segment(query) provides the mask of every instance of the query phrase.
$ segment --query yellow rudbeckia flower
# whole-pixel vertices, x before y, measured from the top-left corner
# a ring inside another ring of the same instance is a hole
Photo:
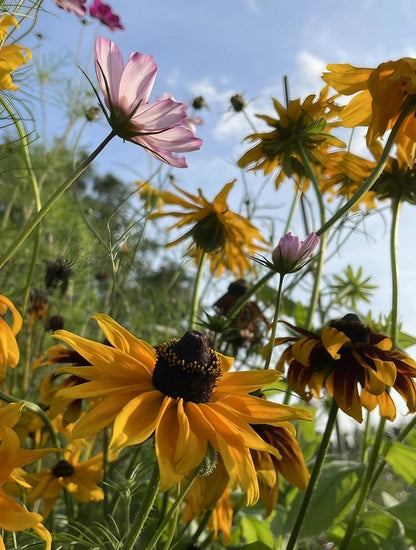
[[[220,276],[224,267],[238,276],[242,276],[251,267],[246,255],[253,256],[258,250],[264,250],[260,243],[267,243],[259,231],[247,218],[233,211],[228,207],[227,198],[236,180],[225,185],[212,202],[206,199],[200,189],[198,195],[194,195],[176,186],[175,187],[183,196],[164,190],[160,195],[165,204],[170,204],[180,206],[184,211],[158,212],[150,215],[151,218],[158,218],[164,216],[172,216],[181,219],[176,223],[168,230],[193,225],[186,233],[167,246],[172,246],[189,238],[193,238],[193,243],[188,250],[198,260],[203,252],[207,253],[211,263],[211,272]]]
[[[405,105],[409,100],[416,106],[416,59],[408,58],[403,58],[396,61],[389,61],[381,64],[376,68],[358,68],[348,64],[331,64],[326,67],[329,72],[325,72],[322,77],[324,81],[342,95],[351,95],[356,94],[346,106],[342,109],[340,117],[345,127],[368,126],[367,139],[367,144],[371,144],[388,129],[393,126]],[[416,142],[416,120],[413,109],[403,123],[401,131]]]
[[[13,316],[13,323],[11,327],[7,324],[5,320],[0,317],[0,381],[5,378],[7,364],[8,365],[14,368],[17,364],[20,357],[19,349],[15,337],[21,329],[22,325],[22,317],[10,300],[4,296],[0,295],[0,316],[4,316],[9,309]]]
[[[91,341],[65,331],[58,331],[55,335],[78,351],[91,365],[82,367],[63,367],[61,371],[81,376],[89,381],[76,387],[63,389],[59,395],[63,398],[101,398],[74,426],[72,434],[75,438],[86,437],[113,423],[113,432],[109,451],[115,455],[124,447],[142,443],[154,434],[157,460],[159,465],[162,491],[166,491],[195,470],[205,458],[209,442],[221,456],[232,482],[240,483],[249,503],[256,502],[260,493],[250,449],[262,450],[280,458],[278,450],[259,437],[250,425],[300,418],[311,419],[310,412],[267,401],[248,394],[278,379],[279,375],[274,371],[228,372],[234,360],[211,349],[205,336],[197,331],[189,331],[180,340],[174,339],[155,347],[139,340],[108,316],[101,314],[95,317],[111,346]]]
[[[0,48],[0,90],[16,90],[19,88],[12,82],[11,73],[20,66],[27,63],[31,58],[31,51],[27,48],[18,44],[4,45],[4,42],[7,37],[7,32],[10,26],[19,27],[18,23],[15,17],[5,13],[0,20],[0,39],[1,43]]]

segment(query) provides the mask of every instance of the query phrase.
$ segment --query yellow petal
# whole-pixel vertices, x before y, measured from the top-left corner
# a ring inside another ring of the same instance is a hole
[[[333,327],[324,327],[322,331],[321,338],[323,344],[325,348],[331,356],[332,358],[336,360],[340,358],[340,356],[337,352],[347,343],[351,342],[350,338],[340,331]]]

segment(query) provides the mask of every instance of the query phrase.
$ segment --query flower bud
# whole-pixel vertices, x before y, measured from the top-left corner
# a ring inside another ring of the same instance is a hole
[[[299,238],[289,233],[280,239],[278,246],[274,250],[272,254],[272,263],[275,270],[282,275],[295,272],[301,269],[309,261],[312,254],[319,242],[319,237],[313,232],[306,237],[304,241],[299,241]]]

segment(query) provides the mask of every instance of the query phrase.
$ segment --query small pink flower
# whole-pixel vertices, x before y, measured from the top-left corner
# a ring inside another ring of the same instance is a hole
[[[86,0],[55,0],[55,4],[56,4],[58,8],[63,9],[69,12],[75,13],[77,16],[81,17],[85,16],[86,12],[86,5],[85,7]]]
[[[94,0],[92,4],[89,9],[89,12],[92,17],[98,19],[105,25],[113,31],[117,29],[124,30],[124,26],[121,24],[120,17],[114,13],[110,5],[105,3],[100,0]]]
[[[160,100],[150,103],[148,101],[157,73],[157,66],[152,56],[137,52],[131,54],[125,66],[120,50],[113,42],[102,37],[97,37],[95,44],[95,65],[98,82],[104,97],[104,101],[110,112],[109,116],[105,113],[110,124],[114,131],[122,138],[140,145],[156,158],[175,167],[187,167],[185,157],[176,157],[171,153],[181,153],[199,149],[203,141],[196,138],[193,132],[183,126],[187,116],[187,105],[169,98]]]
[[[291,273],[299,270],[306,264],[318,244],[320,239],[316,234],[312,232],[306,237],[304,241],[299,241],[299,238],[289,233],[280,239],[278,246],[274,250],[272,254],[272,260],[274,269],[281,274]]]

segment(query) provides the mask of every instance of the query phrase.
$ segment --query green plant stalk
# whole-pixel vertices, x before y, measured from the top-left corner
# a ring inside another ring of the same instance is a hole
[[[158,493],[160,482],[159,469],[157,461],[156,459],[153,472],[149,482],[147,491],[143,499],[139,510],[136,517],[132,523],[128,532],[123,546],[123,550],[133,550],[136,542],[140,535],[144,525],[151,510]]]
[[[309,506],[312,495],[317,485],[321,472],[324,461],[329,445],[331,436],[337,416],[338,406],[335,400],[333,399],[329,413],[326,426],[316,458],[313,470],[300,508],[296,520],[294,527],[292,531],[287,545],[286,550],[293,550],[295,546],[305,515]]]
[[[143,550],[153,550],[161,536],[165,528],[169,522],[176,512],[194,481],[198,477],[199,468],[196,468],[192,474],[187,480],[185,484],[161,523],[151,539]],[[123,550],[131,550],[130,548],[124,547]]]
[[[190,330],[196,329],[195,328],[197,320],[197,313],[199,309],[199,296],[202,279],[203,272],[207,254],[205,251],[202,251],[200,259],[197,270],[193,291],[192,297],[190,314],[189,323]]]
[[[234,305],[229,311],[227,317],[228,323],[230,323],[242,308],[257,291],[261,288],[275,275],[274,271],[269,270],[265,275],[244,294]]]
[[[389,154],[394,145],[394,141],[399,130],[404,120],[415,108],[411,101],[404,107],[396,121],[389,135],[384,149],[376,166],[373,171],[347,203],[336,212],[327,222],[322,225],[320,229],[316,232],[318,236],[322,235],[331,227],[358,202],[365,193],[368,192],[377,180],[383,171],[388,160]]]
[[[313,316],[315,312],[318,303],[322,276],[326,250],[328,234],[326,230],[320,237],[319,247],[319,253],[316,260],[317,265],[314,274],[314,283],[307,316],[305,327],[307,330],[311,329]],[[298,143],[298,148],[304,168],[313,186],[318,203],[321,226],[325,225],[326,218],[325,211],[325,206],[316,176],[312,169],[311,165],[301,142]]]
[[[196,545],[198,540],[200,536],[203,532],[207,525],[210,518],[212,514],[213,510],[211,507],[210,509],[206,510],[202,516],[197,529],[192,537],[191,541],[190,541],[188,546],[191,547]]]
[[[50,210],[63,194],[84,171],[112,139],[117,134],[112,130],[108,136],[103,141],[78,167],[56,190],[42,207],[32,218],[26,225],[22,231],[0,259],[0,268],[2,268],[6,263],[17,251],[26,239],[39,224]]]
[[[369,491],[370,485],[376,465],[384,433],[384,429],[386,420],[384,418],[380,418],[380,422],[377,431],[375,440],[366,469],[357,501],[354,507],[347,525],[346,532],[338,550],[346,550],[352,537],[360,511]]]
[[[292,202],[288,217],[286,221],[285,227],[283,231],[283,235],[287,234],[289,230],[298,204],[303,192],[302,189],[303,177],[302,177],[296,189],[295,195]]]
[[[164,550],[169,550],[175,534],[177,527],[178,520],[179,516],[179,509],[178,507],[173,515],[173,516],[169,530],[166,542],[164,546]],[[178,491],[178,485],[176,491],[177,493]]]
[[[390,238],[390,257],[391,265],[392,287],[392,297],[391,320],[391,338],[394,350],[397,344],[398,330],[398,305],[399,283],[398,285],[399,278],[397,257],[398,241],[398,232],[400,213],[401,213],[402,201],[399,199],[392,204],[392,218]]]
[[[386,464],[385,456],[386,456],[391,446],[391,442],[388,442],[384,449],[384,451],[382,454],[382,459],[380,463],[376,469],[373,476],[371,480],[371,484],[370,489],[372,489],[380,476]],[[397,442],[403,441],[408,434],[413,430],[416,424],[416,415],[414,415],[411,420],[401,431],[397,437]]]
[[[265,360],[264,370],[269,369],[272,355],[274,346],[275,336],[276,336],[277,324],[279,316],[282,291],[283,286],[284,274],[279,274],[279,281],[276,298],[274,315],[272,324],[271,328],[271,332],[269,344],[267,351],[266,362]]]

